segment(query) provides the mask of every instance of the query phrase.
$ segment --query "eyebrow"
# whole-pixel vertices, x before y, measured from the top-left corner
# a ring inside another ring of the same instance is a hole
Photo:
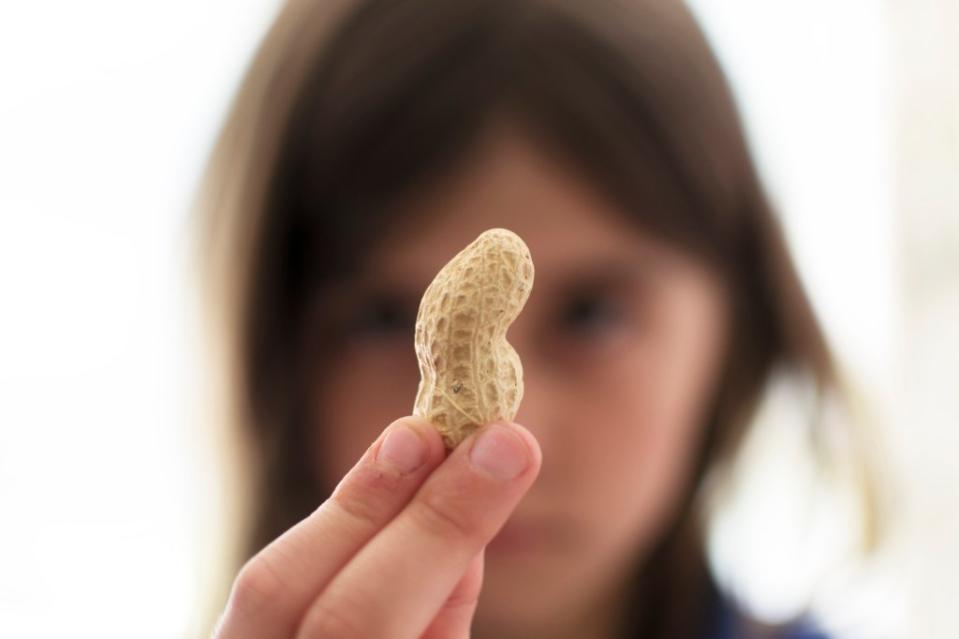
[[[657,269],[651,265],[653,261],[634,256],[628,258],[618,257],[600,259],[578,264],[573,263],[565,267],[542,285],[552,288],[556,288],[566,291],[579,291],[597,288],[607,290],[626,290],[649,281]]]
[[[376,281],[366,278],[358,278],[343,282],[334,290],[327,292],[323,297],[323,304],[328,309],[338,309],[342,312],[349,313],[359,305],[367,304],[371,300],[378,302],[385,301],[398,306],[410,312],[416,314],[423,292],[405,283],[394,280],[382,280]]]

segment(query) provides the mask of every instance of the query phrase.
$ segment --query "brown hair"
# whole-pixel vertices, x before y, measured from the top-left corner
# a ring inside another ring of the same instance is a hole
[[[680,1],[479,0],[289,1],[255,56],[215,149],[200,202],[205,214],[201,245],[205,280],[227,372],[228,419],[242,447],[228,452],[241,457],[249,507],[237,562],[249,556],[309,512],[325,497],[310,479],[305,452],[305,378],[312,370],[303,353],[304,327],[309,301],[357,267],[378,236],[393,222],[391,203],[440,177],[463,159],[494,115],[507,115],[546,148],[569,159],[633,217],[638,226],[702,256],[725,276],[734,309],[730,351],[692,486],[735,451],[771,373],[779,366],[804,372],[824,391],[838,383],[830,354],[788,254],[781,231],[759,183],[727,83],[698,26]],[[637,574],[636,595],[643,611],[632,630],[644,637],[694,637],[716,594],[704,557],[702,529],[693,489],[667,533]]]

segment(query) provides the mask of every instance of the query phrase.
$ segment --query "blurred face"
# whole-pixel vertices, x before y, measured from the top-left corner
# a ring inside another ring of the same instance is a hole
[[[477,634],[532,636],[534,630],[607,614],[628,572],[658,538],[684,492],[723,354],[727,312],[723,290],[707,268],[640,231],[573,170],[538,150],[518,133],[505,128],[486,136],[484,145],[459,172],[401,207],[402,225],[371,253],[368,278],[358,281],[343,298],[344,336],[330,358],[333,374],[317,379],[315,460],[323,486],[334,486],[387,423],[411,412],[419,377],[413,347],[412,326],[420,297],[437,270],[485,229],[500,226],[514,230],[528,243],[537,276],[527,305],[507,335],[524,364],[525,395],[516,419],[538,437],[543,453],[542,473],[509,522],[486,551],[485,580],[475,623]]]

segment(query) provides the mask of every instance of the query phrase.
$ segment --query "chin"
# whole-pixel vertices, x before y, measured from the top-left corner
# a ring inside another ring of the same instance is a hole
[[[593,617],[597,611],[608,616],[611,611],[606,606],[622,588],[632,562],[624,562],[623,557],[631,554],[620,548],[621,552],[597,552],[603,545],[586,543],[567,545],[552,543],[544,538],[508,532],[488,546],[485,553],[484,580],[474,620],[475,636],[479,638],[491,637],[510,639],[537,635],[549,637],[553,629],[558,634]]]
[[[584,588],[571,575],[569,563],[557,558],[549,559],[535,556],[499,555],[487,549],[484,571],[484,580],[475,617],[477,628],[498,628],[497,636],[505,636],[506,629],[538,628],[583,604]]]

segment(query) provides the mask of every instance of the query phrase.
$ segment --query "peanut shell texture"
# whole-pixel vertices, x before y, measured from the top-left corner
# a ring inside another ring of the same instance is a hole
[[[412,414],[429,420],[439,431],[447,448],[452,449],[482,424],[497,420],[512,421],[523,396],[523,369],[518,355],[506,339],[507,330],[525,305],[533,286],[534,268],[528,248],[520,237],[508,229],[494,228],[484,232],[455,256],[440,270],[422,296],[415,325],[414,343],[421,377]]]

